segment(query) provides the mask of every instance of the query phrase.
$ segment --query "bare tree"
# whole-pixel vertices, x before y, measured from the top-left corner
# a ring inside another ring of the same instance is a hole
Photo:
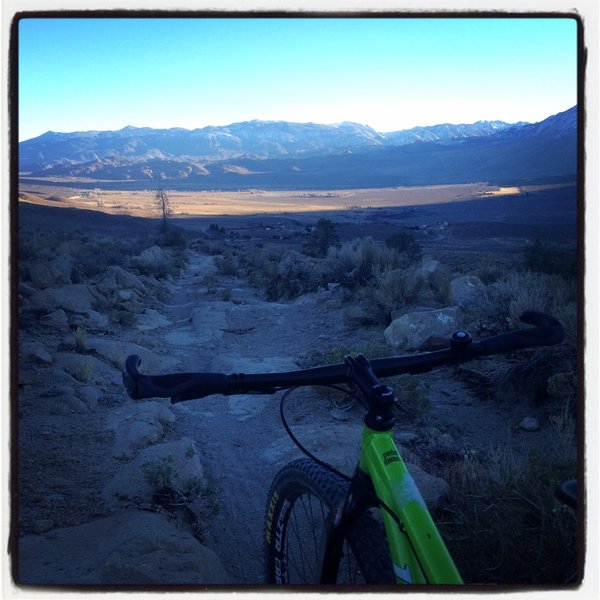
[[[104,205],[104,201],[102,195],[102,190],[99,188],[95,188],[90,194],[91,198],[96,202],[98,207],[103,207]]]
[[[167,229],[167,216],[171,215],[172,211],[170,207],[168,195],[162,188],[158,188],[155,194],[155,200],[157,208],[163,219],[162,225],[162,229],[165,230]]]

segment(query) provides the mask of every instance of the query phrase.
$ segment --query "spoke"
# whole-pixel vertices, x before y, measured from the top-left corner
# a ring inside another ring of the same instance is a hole
[[[318,544],[314,529],[313,496],[303,496],[297,498],[290,510],[289,530],[286,537],[286,546],[289,566],[294,568],[295,572],[301,577],[303,582],[311,582],[316,583],[316,556],[318,556]],[[313,545],[311,552],[309,535],[312,539]]]
[[[291,584],[318,584],[324,548],[326,531],[326,522],[331,510],[328,503],[319,496],[304,488],[303,492],[294,497],[288,498],[292,501],[286,520],[284,530],[285,560],[287,572],[287,581]],[[365,583],[362,571],[347,539],[344,539],[338,568],[337,583],[356,584]]]

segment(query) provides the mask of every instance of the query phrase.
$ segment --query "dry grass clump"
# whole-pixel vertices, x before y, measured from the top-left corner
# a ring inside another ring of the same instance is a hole
[[[578,354],[577,337],[577,289],[574,280],[566,280],[560,276],[526,271],[508,273],[505,277],[486,287],[480,295],[478,301],[467,307],[465,312],[467,325],[477,335],[493,335],[528,327],[518,319],[525,310],[541,311],[553,315],[562,323],[565,330],[565,340],[556,346],[527,349],[514,356],[510,354],[494,358],[494,369],[488,374],[495,385],[510,385],[521,391],[532,390],[539,401],[560,400],[567,392],[571,397],[571,406],[576,404],[576,379]]]
[[[360,288],[355,291],[356,304],[353,310],[347,313],[347,322],[358,325],[386,325],[391,322],[394,311],[416,304],[421,297],[426,287],[425,280],[414,265],[403,269],[397,269],[377,273],[368,285]]]
[[[465,580],[470,583],[521,584],[565,584],[576,576],[577,552],[576,536],[577,532],[575,513],[555,500],[554,493],[559,483],[575,477],[576,469],[572,422],[566,413],[564,420],[556,427],[557,441],[554,451],[534,453],[519,453],[508,445],[491,449],[487,457],[467,452],[462,459],[446,467],[442,475],[449,484],[449,493],[434,515],[444,538]]]
[[[351,290],[367,285],[379,274],[406,266],[406,258],[395,249],[376,242],[371,238],[362,238],[339,246],[330,248],[321,266],[324,279],[329,282],[336,282]]]

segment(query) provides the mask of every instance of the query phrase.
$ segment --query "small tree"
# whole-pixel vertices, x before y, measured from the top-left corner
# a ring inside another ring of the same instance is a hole
[[[103,207],[104,203],[102,195],[102,191],[100,188],[96,188],[90,193],[90,197],[96,202],[98,207]]]
[[[305,241],[303,251],[306,254],[313,257],[325,257],[330,246],[339,246],[340,242],[335,223],[322,217],[317,223],[315,228],[309,235]]]
[[[387,238],[385,241],[386,246],[395,250],[401,253],[405,253],[410,259],[418,259],[421,254],[421,246],[409,232],[399,232]]]
[[[163,219],[161,228],[164,232],[167,228],[167,216],[171,215],[172,211],[170,207],[168,195],[162,188],[158,188],[155,194],[155,200],[157,208]]]

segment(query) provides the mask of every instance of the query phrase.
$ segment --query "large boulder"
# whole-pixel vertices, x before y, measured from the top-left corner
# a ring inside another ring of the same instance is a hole
[[[485,286],[478,276],[466,275],[455,279],[450,282],[451,296],[453,303],[459,306],[467,306],[475,301],[483,290]]]
[[[112,266],[107,269],[102,278],[97,284],[97,288],[106,295],[112,295],[116,292],[127,290],[135,290],[144,296],[147,292],[145,285],[137,276],[118,266]]]
[[[38,292],[31,297],[31,304],[48,309],[62,309],[66,311],[86,313],[92,310],[95,296],[87,285],[81,284],[71,284],[54,287],[50,287]]]
[[[460,327],[461,318],[458,306],[439,309],[427,310],[420,310],[407,313],[396,319],[385,329],[384,334],[387,341],[393,348],[402,348],[406,350],[430,350],[447,347],[449,343],[449,336]]]
[[[19,583],[27,585],[157,585],[185,584],[190,585],[229,584],[234,582],[214,552],[201,544],[192,535],[160,515],[149,512],[126,510],[111,516],[74,527],[53,530],[43,535],[28,535],[19,539],[19,554],[18,575]]]
[[[133,262],[142,273],[150,275],[165,274],[170,263],[170,255],[158,246],[152,246],[152,247],[145,249],[139,256],[135,258]]]

